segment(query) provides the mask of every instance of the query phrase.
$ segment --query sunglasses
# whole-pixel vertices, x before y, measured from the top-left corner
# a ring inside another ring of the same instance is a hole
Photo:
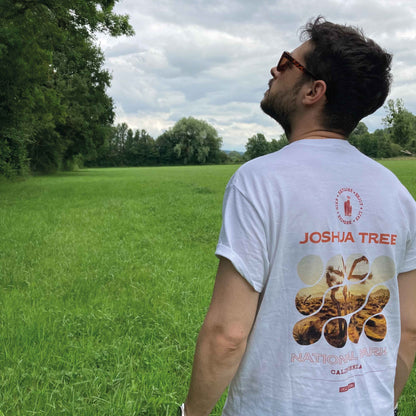
[[[282,72],[288,68],[289,64],[292,64],[301,71],[311,76],[312,77],[317,80],[318,78],[314,75],[304,66],[296,60],[286,51],[284,51],[276,67],[277,71]]]

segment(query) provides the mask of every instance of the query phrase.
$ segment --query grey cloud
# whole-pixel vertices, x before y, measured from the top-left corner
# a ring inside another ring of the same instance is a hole
[[[108,48],[106,49],[105,54],[107,58],[118,57],[138,54],[146,52],[146,48],[141,48],[137,45],[131,42],[123,41],[116,45]]]
[[[299,43],[298,28],[306,23],[310,18],[322,13],[331,21],[355,25],[363,28],[365,33],[394,54],[394,79],[391,98],[405,98],[405,107],[416,113],[415,79],[416,69],[415,35],[416,19],[414,1],[386,0],[350,0],[299,0],[295,3],[291,0],[213,0],[209,2],[201,0],[123,0],[116,6],[118,12],[129,14],[136,33],[135,38],[103,39],[102,46],[107,60],[106,65],[114,76],[110,92],[124,117],[139,127],[145,125],[156,135],[162,133],[161,129],[183,117],[191,115],[205,119],[219,129],[226,145],[244,146],[247,137],[263,130],[267,137],[278,137],[281,133],[279,126],[262,113],[258,104],[267,88],[270,67],[274,65],[282,50],[295,48]],[[364,120],[371,131],[379,127],[385,110],[381,109]]]

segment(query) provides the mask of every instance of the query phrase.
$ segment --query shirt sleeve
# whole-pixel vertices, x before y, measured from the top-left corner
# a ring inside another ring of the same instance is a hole
[[[267,247],[266,228],[258,208],[233,184],[229,184],[226,189],[224,197],[223,208],[223,220],[216,252],[215,254],[229,259],[237,270],[257,292],[261,292],[263,288],[268,275],[269,265]]]
[[[416,269],[416,240],[414,236],[413,239],[408,241],[406,255],[403,263],[398,272],[402,273],[414,270]]]
[[[409,192],[407,211],[407,217],[409,220],[408,231],[408,235],[406,247],[406,251],[403,262],[398,272],[401,273],[407,272],[416,269],[416,203],[412,196],[411,196]]]

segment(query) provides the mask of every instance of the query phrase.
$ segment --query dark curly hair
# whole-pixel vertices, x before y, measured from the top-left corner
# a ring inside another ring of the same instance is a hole
[[[392,77],[390,73],[392,56],[384,50],[372,40],[365,37],[361,30],[354,27],[336,24],[327,21],[320,16],[303,27],[302,36],[304,40],[309,39],[313,45],[313,49],[305,57],[306,67],[314,74],[327,83],[327,89],[326,94],[327,102],[325,106],[322,123],[325,128],[342,133],[347,136],[352,132],[360,120],[375,111],[382,106],[389,92]]]

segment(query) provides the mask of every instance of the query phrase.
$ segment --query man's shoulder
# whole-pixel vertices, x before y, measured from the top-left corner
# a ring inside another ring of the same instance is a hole
[[[379,177],[379,179],[383,181],[387,181],[388,182],[383,184],[387,185],[387,183],[401,185],[403,186],[400,181],[396,174],[389,169],[380,162],[373,159],[363,154],[362,155],[364,161],[365,159],[365,166],[369,171],[373,171],[375,175]]]
[[[253,194],[258,195],[270,192],[279,188],[285,181],[285,177],[293,168],[287,158],[284,157],[283,148],[279,151],[258,157],[247,162],[238,168],[229,182],[227,187],[234,187],[248,197]]]
[[[244,174],[251,174],[255,172],[261,173],[262,172],[269,172],[273,167],[277,167],[286,161],[288,163],[288,159],[284,155],[287,149],[283,148],[281,150],[261,156],[254,158],[245,163],[239,168],[237,172]]]

